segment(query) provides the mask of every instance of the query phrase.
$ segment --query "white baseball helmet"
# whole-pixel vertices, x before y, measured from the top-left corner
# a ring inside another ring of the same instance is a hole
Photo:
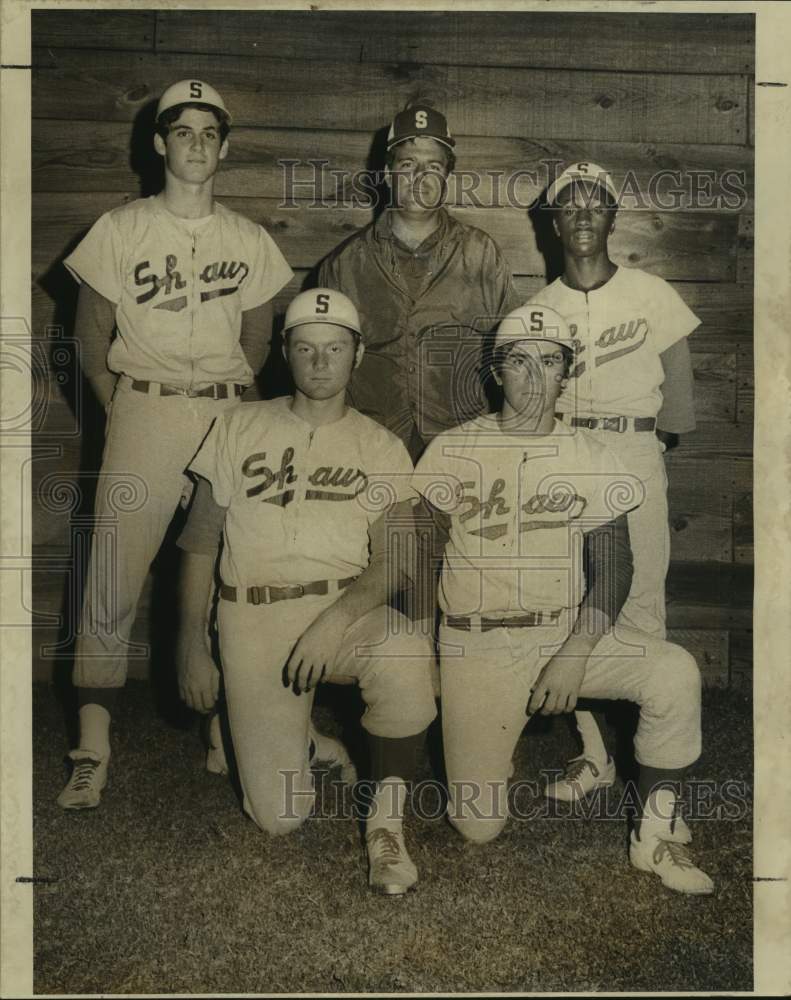
[[[576,345],[567,323],[563,317],[552,308],[538,304],[526,304],[509,313],[500,323],[495,338],[495,350],[509,343],[528,340],[545,340],[559,344],[573,350]]]
[[[287,309],[283,331],[285,332],[297,326],[308,323],[322,323],[340,325],[362,336],[362,331],[357,309],[351,300],[339,291],[326,288],[317,288],[300,293],[292,300]]]
[[[199,103],[208,105],[218,110],[225,118],[229,126],[232,121],[231,116],[218,92],[210,85],[200,80],[188,79],[179,81],[168,87],[162,95],[158,103],[156,115],[157,119],[165,111],[174,106],[185,103]]]
[[[616,203],[618,199],[617,192],[611,176],[604,168],[590,161],[578,161],[567,166],[548,188],[546,198],[547,204],[554,205],[560,192],[570,185],[576,182],[584,182],[601,185]]]

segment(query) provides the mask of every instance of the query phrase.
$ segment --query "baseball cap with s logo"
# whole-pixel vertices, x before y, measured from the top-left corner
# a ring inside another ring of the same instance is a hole
[[[387,147],[388,151],[401,142],[422,137],[432,138],[449,148],[455,146],[455,140],[451,137],[445,116],[440,112],[426,105],[414,105],[398,113],[393,120],[390,126],[387,138]]]

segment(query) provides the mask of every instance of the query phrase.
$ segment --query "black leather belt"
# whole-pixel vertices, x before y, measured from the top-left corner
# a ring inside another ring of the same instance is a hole
[[[297,599],[307,595],[323,595],[330,592],[330,586],[334,585],[337,590],[341,590],[353,583],[356,578],[352,577],[333,581],[324,580],[316,581],[306,584],[292,585],[280,587],[268,586],[255,586],[246,588],[245,598],[247,603],[253,605],[267,605],[277,601]],[[235,602],[243,599],[240,595],[241,591],[235,587],[221,584],[219,590],[220,597],[224,600]]]
[[[554,624],[558,622],[561,614],[561,610],[530,613],[519,616],[496,618],[482,617],[454,616],[446,615],[444,619],[445,624],[449,627],[467,631],[479,630],[485,632],[500,628],[516,628],[533,627],[548,624]]]
[[[141,392],[164,396],[183,395],[191,398],[200,397],[207,397],[215,399],[226,399],[232,396],[241,396],[246,387],[240,384],[215,383],[200,389],[189,389],[146,380],[131,380],[131,389]]]
[[[620,416],[598,417],[580,417],[559,413],[555,417],[573,426],[584,427],[592,430],[597,429],[622,433],[630,429],[639,432],[646,432],[653,431],[656,426],[656,419],[652,417],[634,417]]]

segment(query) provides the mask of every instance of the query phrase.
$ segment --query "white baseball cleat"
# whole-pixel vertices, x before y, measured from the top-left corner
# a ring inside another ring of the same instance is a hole
[[[682,845],[689,845],[692,841],[692,834],[687,824],[681,815],[675,817],[672,830],[663,835],[664,839]]]
[[[63,809],[85,809],[98,807],[101,797],[101,793],[106,786],[109,756],[104,758],[90,750],[76,749],[67,754],[74,766],[68,782],[56,801]]]
[[[404,841],[403,833],[380,827],[368,832],[366,836],[366,846],[369,865],[369,885],[373,892],[388,895],[402,895],[416,887],[418,879],[417,869],[408,854]]]
[[[639,870],[657,874],[666,887],[685,894],[704,895],[711,894],[715,888],[711,878],[694,864],[684,844],[667,839],[662,835],[648,831],[643,823],[642,839],[638,840],[634,831],[631,832],[629,853],[631,864]]]
[[[341,777],[345,784],[354,784],[357,780],[356,768],[343,744],[337,739],[319,733],[311,722],[309,729],[309,758],[312,767],[320,762],[326,765],[331,769],[337,766],[341,767]]]
[[[568,802],[579,800],[589,795],[599,788],[611,786],[614,782],[616,773],[614,763],[610,758],[604,766],[583,754],[570,760],[562,777],[547,783],[544,792],[546,797]]]

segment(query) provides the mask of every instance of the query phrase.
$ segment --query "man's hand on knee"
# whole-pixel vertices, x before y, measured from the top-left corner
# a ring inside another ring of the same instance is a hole
[[[558,714],[574,711],[585,672],[585,660],[580,657],[571,657],[563,658],[555,657],[545,665],[532,689],[531,697],[528,703],[528,714],[539,712],[544,715]]]
[[[218,697],[220,674],[210,653],[207,634],[182,635],[178,644],[177,655],[177,671],[180,696],[190,707],[200,712],[209,712],[214,706]]]
[[[296,644],[284,668],[284,685],[293,687],[296,693],[306,692],[317,686],[319,682],[332,680],[344,636],[350,624],[346,616],[337,610],[337,606],[333,605],[324,611],[305,631]]]

